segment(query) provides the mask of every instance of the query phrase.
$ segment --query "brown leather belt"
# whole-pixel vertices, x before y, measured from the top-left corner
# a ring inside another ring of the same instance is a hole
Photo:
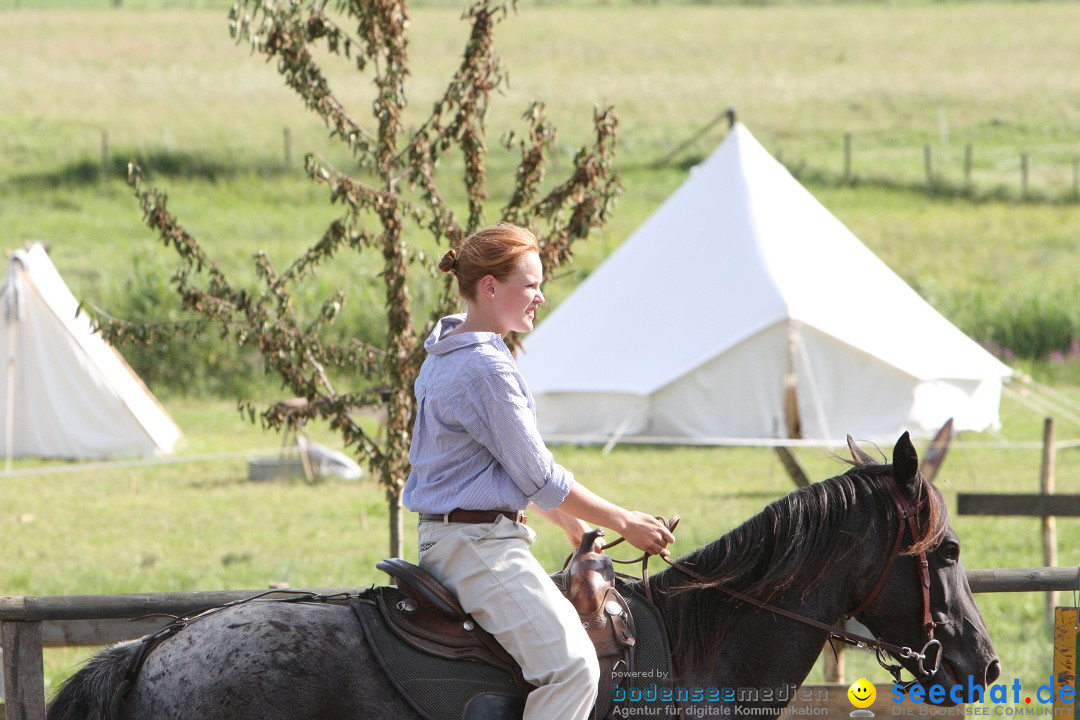
[[[492,523],[497,521],[499,517],[506,517],[515,522],[524,524],[528,521],[523,511],[512,511],[506,510],[484,511],[456,509],[446,514],[439,514],[421,513],[419,517],[420,522],[481,523]]]

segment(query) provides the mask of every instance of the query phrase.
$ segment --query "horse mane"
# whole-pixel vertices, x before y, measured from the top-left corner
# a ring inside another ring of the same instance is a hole
[[[900,520],[885,478],[891,475],[892,465],[858,464],[843,474],[802,488],[771,504],[737,528],[717,540],[681,558],[680,562],[706,577],[706,581],[695,580],[675,569],[665,570],[651,578],[652,588],[668,619],[675,671],[680,677],[690,668],[713,662],[729,633],[755,607],[735,600],[716,587],[722,585],[767,602],[783,589],[800,588],[805,595],[823,579],[826,568],[865,551],[861,546],[869,525],[856,532],[845,527],[850,511],[868,495],[873,504],[872,523],[883,523],[891,540]],[[924,507],[913,544],[903,550],[901,554],[916,554],[937,546],[946,531],[946,512],[942,501],[920,474],[913,503]],[[724,623],[716,622],[718,608],[726,604],[733,610]],[[890,548],[885,542],[877,551],[882,565]]]

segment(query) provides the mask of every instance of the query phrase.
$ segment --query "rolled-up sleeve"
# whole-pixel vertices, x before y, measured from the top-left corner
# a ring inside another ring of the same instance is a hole
[[[472,379],[471,388],[461,394],[460,420],[470,435],[489,450],[508,475],[510,479],[529,500],[545,510],[553,509],[563,502],[575,481],[572,473],[557,463],[543,441],[538,430],[534,411],[521,380],[511,372],[493,372]]]

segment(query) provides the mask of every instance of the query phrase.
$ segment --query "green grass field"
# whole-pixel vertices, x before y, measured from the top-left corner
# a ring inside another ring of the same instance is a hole
[[[232,452],[235,456],[214,461],[57,473],[63,464],[45,463],[53,473],[6,477],[0,487],[5,559],[2,593],[43,595],[263,588],[272,582],[287,582],[294,587],[361,586],[382,581],[373,564],[385,554],[387,536],[382,492],[370,480],[308,484],[301,480],[259,484],[246,481],[245,451],[275,447],[277,442],[241,420],[228,403],[177,400],[167,406],[187,432],[180,457]],[[794,488],[770,450],[747,448],[650,448],[625,446],[604,457],[596,448],[556,447],[556,456],[593,489],[626,505],[683,518],[675,551],[682,554],[730,529]],[[1002,659],[1004,678],[1019,677],[1026,688],[1043,684],[1049,671],[1051,647],[1039,593],[979,595],[979,603]],[[953,509],[957,491],[1033,492],[1038,488],[1039,451],[959,446],[952,451],[938,483]],[[1038,520],[953,517],[953,524],[964,544],[964,562],[969,567],[1025,567],[1042,565]],[[1012,439],[1037,439],[1041,420],[1011,400],[1004,402],[1005,422]],[[539,522],[537,554],[546,567],[557,569],[568,551],[564,539],[555,527]],[[795,452],[813,479],[839,474],[845,468],[828,449],[801,448]],[[1058,492],[1080,492],[1080,450],[1061,450],[1058,459]],[[53,688],[90,649],[48,650],[47,677]],[[1074,561],[1068,550],[1080,542],[1080,524],[1063,518],[1058,529],[1062,565]],[[848,675],[886,681],[869,656],[849,652]],[[1058,432],[1075,438],[1080,428],[1063,425]],[[331,444],[333,439],[315,429],[314,438]],[[969,434],[961,439],[971,442],[987,439]],[[407,545],[407,557],[415,559],[415,547]],[[810,681],[823,679],[818,670]]]
[[[548,288],[556,303],[686,178],[686,169],[720,142],[724,128],[715,126],[660,168],[653,165],[732,105],[751,130],[807,182],[810,189],[881,257],[967,331],[982,337],[1003,308],[1019,307],[1029,320],[1045,302],[1057,303],[1072,330],[1080,332],[1080,294],[1071,276],[1079,261],[1080,204],[1068,201],[1080,113],[1080,78],[1067,70],[1080,60],[1070,30],[1076,7],[1070,3],[907,5],[801,5],[773,7],[541,6],[526,4],[503,24],[497,42],[512,82],[491,108],[492,214],[506,192],[510,158],[496,142],[534,98],[544,99],[558,128],[556,178],[577,146],[586,143],[593,104],[613,102],[621,118],[618,165],[626,188],[611,224],[576,253],[577,263]],[[100,11],[22,10],[0,14],[0,104],[19,110],[0,115],[0,210],[7,247],[35,238],[50,242],[57,263],[80,298],[123,314],[131,287],[149,266],[165,276],[171,262],[144,228],[128,191],[118,179],[128,158],[137,157],[170,195],[171,207],[222,264],[242,277],[250,277],[248,257],[259,248],[281,265],[314,240],[336,214],[300,170],[304,152],[318,152],[345,169],[350,163],[266,64],[229,40],[224,13],[218,10]],[[411,123],[418,122],[456,63],[465,30],[454,8],[419,8],[412,13]],[[319,277],[324,288],[351,284],[344,321],[353,335],[377,324],[378,309],[355,278],[372,276],[377,259],[342,259]],[[362,115],[370,103],[367,86],[340,63],[331,63],[331,77],[354,112]],[[923,145],[931,145],[944,190],[927,194],[923,178]],[[963,185],[963,151],[971,143],[976,200],[952,191]],[[1032,199],[1020,200],[1020,153],[1030,153]],[[844,133],[853,134],[853,185],[842,182]],[[285,169],[283,129],[290,129],[292,170]],[[447,171],[448,197],[459,203],[463,194]],[[102,180],[103,137],[107,133],[108,159]]]
[[[586,137],[593,103],[613,102],[621,117],[619,164],[626,187],[611,225],[576,253],[576,263],[547,289],[559,301],[685,179],[688,167],[719,143],[723,128],[715,127],[662,168],[652,165],[732,104],[759,139],[799,173],[813,193],[891,266],[966,329],[1009,306],[1045,303],[1079,312],[1080,206],[1069,202],[1072,159],[1080,153],[1080,47],[1075,43],[1076,4],[920,3],[753,6],[524,4],[503,26],[497,42],[512,79],[490,118],[494,196],[505,193],[509,160],[495,142],[536,96],[545,99],[558,130],[559,171]],[[51,243],[54,260],[78,296],[106,308],[118,307],[149,272],[166,275],[172,261],[140,224],[139,210],[116,174],[128,157],[140,157],[170,196],[171,206],[226,267],[243,275],[257,248],[281,263],[316,239],[335,213],[299,170],[303,152],[320,152],[345,168],[347,162],[268,65],[229,41],[224,10],[161,9],[162,3],[128,3],[118,12],[90,2],[26,2],[0,10],[0,231],[6,248],[37,238]],[[240,420],[230,399],[199,399],[165,388],[164,401],[187,435],[179,455],[233,454],[217,461],[0,478],[0,523],[3,552],[0,593],[34,595],[262,587],[277,580],[299,587],[376,582],[374,564],[386,547],[382,492],[370,483],[246,483],[244,453],[281,443]],[[590,486],[626,505],[685,517],[677,550],[684,551],[730,528],[791,488],[779,464],[767,450],[622,447],[606,458],[595,449],[559,448],[556,454]],[[980,597],[1008,677],[1036,687],[1050,675],[1050,646],[1039,594]],[[453,7],[425,7],[412,12],[411,122],[417,122],[454,66],[465,32]],[[946,464],[942,488],[952,504],[957,491],[1035,491],[1038,477],[1038,451],[958,448]],[[1025,519],[955,518],[968,567],[1040,566],[1038,522]],[[355,312],[378,315],[370,259],[347,258],[321,274],[326,286],[349,282]],[[974,147],[973,194],[924,191],[923,146],[930,143],[939,177],[953,188],[961,183],[964,146]],[[1041,419],[1008,400],[1003,431],[1010,439],[1038,440]],[[370,103],[366,86],[337,65],[333,75],[358,113]],[[825,450],[798,450],[813,478],[828,477],[843,469]],[[86,650],[48,651],[47,676],[53,688]],[[1059,455],[1058,491],[1078,492],[1077,450]],[[1080,525],[1064,518],[1059,524],[1061,565],[1073,564]],[[565,555],[564,542],[543,526],[538,556],[553,569]],[[853,134],[855,183],[842,183],[844,133]],[[1030,153],[1032,199],[1019,198],[1020,153]],[[869,658],[858,657],[847,674],[882,677]],[[1079,399],[1075,376],[1062,373],[1059,389]],[[283,129],[292,137],[292,169],[285,169]],[[1024,364],[1045,379],[1061,368]],[[99,172],[107,133],[107,173]],[[263,397],[275,397],[272,383],[259,387]]]

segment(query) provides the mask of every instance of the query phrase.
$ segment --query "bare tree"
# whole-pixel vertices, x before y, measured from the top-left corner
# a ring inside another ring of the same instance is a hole
[[[339,2],[330,13],[325,2],[245,0],[230,11],[231,35],[275,62],[285,81],[348,149],[358,168],[353,176],[314,155],[306,156],[306,171],[311,180],[326,186],[329,201],[345,208],[316,242],[280,272],[261,251],[253,259],[259,282],[256,291],[235,285],[170,211],[164,194],[146,183],[138,166],[129,166],[128,180],[142,207],[146,223],[181,261],[171,282],[198,323],[152,325],[97,318],[109,339],[147,341],[213,326],[227,339],[258,350],[266,366],[299,400],[258,409],[245,402],[240,407],[272,429],[299,427],[314,419],[326,420],[366,462],[386,491],[390,513],[390,553],[402,554],[401,494],[409,471],[408,452],[416,409],[412,386],[424,357],[422,340],[438,317],[451,312],[456,302],[451,284],[436,271],[437,259],[424,252],[418,238],[453,247],[486,222],[500,219],[531,227],[540,239],[546,274],[568,259],[573,245],[605,222],[620,185],[612,169],[616,121],[611,107],[594,112],[595,136],[590,146],[579,150],[565,180],[553,182],[544,178],[555,136],[541,103],[533,103],[525,113],[526,132],[504,137],[507,150],[520,153],[509,198],[492,218],[487,217],[486,118],[491,97],[507,80],[493,49],[495,25],[513,10],[513,1],[477,0],[463,14],[471,29],[460,64],[424,122],[408,132],[402,122],[409,68],[406,32],[408,14],[405,0],[357,0]],[[294,295],[298,283],[338,253],[381,253],[387,327],[384,342],[332,341],[329,330],[347,298],[345,290],[334,291],[306,321]],[[317,50],[350,59],[375,92],[369,120],[361,122],[340,102],[314,55]],[[386,419],[378,433],[365,432],[354,416],[362,406],[382,407]],[[415,318],[416,282],[434,285],[435,305],[425,317]],[[451,183],[461,183],[467,201],[459,209],[446,200]],[[360,375],[362,390],[336,390],[335,378]],[[439,167],[461,159],[460,175]]]

